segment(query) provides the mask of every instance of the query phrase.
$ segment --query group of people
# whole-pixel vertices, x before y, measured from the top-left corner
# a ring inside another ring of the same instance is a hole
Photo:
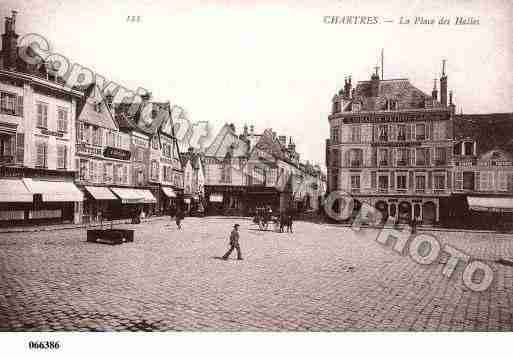
[[[285,232],[285,228],[288,232],[293,232],[292,225],[293,227],[293,212],[291,209],[278,213],[274,212],[270,206],[256,208],[255,212],[255,216],[253,222],[259,225],[260,230],[266,230],[269,223],[273,223],[278,231]]]

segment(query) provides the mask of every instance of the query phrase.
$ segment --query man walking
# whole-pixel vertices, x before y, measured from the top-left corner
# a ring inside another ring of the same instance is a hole
[[[241,252],[239,242],[239,231],[238,233],[239,224],[235,224],[233,229],[230,235],[230,243],[229,241],[230,246],[229,250],[224,254],[222,258],[223,260],[227,260],[230,255],[235,248],[237,252],[237,260],[242,260]]]

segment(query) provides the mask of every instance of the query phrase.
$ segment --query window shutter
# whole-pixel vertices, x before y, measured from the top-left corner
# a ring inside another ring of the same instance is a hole
[[[374,171],[372,172],[371,173],[371,187],[372,189],[376,189],[376,172]]]
[[[394,156],[395,150],[394,148],[390,148],[388,152],[388,165],[393,167],[394,166],[396,165],[394,161]]]
[[[426,126],[426,130],[425,128],[426,134],[426,139],[431,140],[433,135],[434,126],[434,122],[432,121],[430,121]]]
[[[409,174],[409,183],[408,188],[411,190],[413,190],[414,186],[414,172],[410,171]]]
[[[393,171],[391,171],[389,177],[389,188],[395,188],[395,172]]]
[[[406,124],[406,130],[405,137],[407,141],[409,141],[414,137],[414,133],[415,123],[410,123],[412,124]]]
[[[432,179],[433,175],[431,171],[429,172],[428,173],[427,189],[429,190],[432,189]]]
[[[19,164],[23,164],[24,160],[24,133],[17,133],[16,138],[16,162]]]
[[[16,115],[23,117],[23,96],[18,96],[17,99]]]

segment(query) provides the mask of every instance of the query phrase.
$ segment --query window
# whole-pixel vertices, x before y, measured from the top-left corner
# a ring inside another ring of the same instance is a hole
[[[332,143],[338,143],[339,141],[339,127],[337,126],[335,126],[331,128],[331,139]]]
[[[41,102],[37,102],[37,126],[43,128],[47,129],[48,111],[48,104]]]
[[[360,188],[360,175],[351,175],[351,189],[354,190],[359,190]]]
[[[380,175],[378,178],[378,187],[379,191],[384,192],[388,191],[388,187],[389,177],[386,175]]]
[[[426,177],[423,175],[417,175],[415,178],[415,190],[418,192],[424,192],[426,187]]]
[[[139,185],[143,185],[144,181],[144,174],[142,169],[139,169],[137,173],[137,184]]]
[[[350,157],[350,167],[361,167],[363,164],[363,150],[361,149],[351,149],[349,159]]]
[[[446,149],[443,147],[437,147],[435,150],[435,164],[438,165],[445,165],[446,163]]]
[[[124,166],[122,165],[115,165],[114,170],[114,181],[117,183],[124,183],[123,174],[123,170]]]
[[[416,124],[415,127],[416,140],[419,141],[425,140],[426,138],[426,125],[424,124]]]
[[[332,181],[331,186],[333,191],[338,190],[338,171],[334,171],[332,174]]]
[[[398,130],[397,139],[399,141],[405,141],[406,139],[406,125],[398,125],[397,130]]]
[[[388,166],[388,150],[386,149],[379,149],[378,155],[379,161],[379,166]]]
[[[0,94],[0,113],[12,115],[16,115],[17,113],[16,109],[17,103],[17,95],[8,93],[2,92]]]
[[[484,171],[480,172],[480,190],[485,191],[489,191],[493,189],[493,172],[491,171]]]
[[[474,190],[474,183],[475,177],[474,172],[467,171],[469,172],[463,172],[462,177],[463,182],[462,185],[464,190]]]
[[[502,191],[507,191],[508,189],[508,173],[506,172],[498,172],[497,190]]]
[[[80,180],[84,180],[83,181],[88,179],[88,161],[86,160],[81,159],[79,163],[79,176]]]
[[[84,124],[84,132],[83,130],[84,136],[84,140],[87,144],[91,144],[91,136],[92,126],[87,126],[89,125]]]
[[[47,167],[47,154],[48,150],[47,143],[45,142],[40,142],[36,144],[36,167],[40,167],[45,168]]]
[[[360,125],[355,125],[351,126],[351,142],[356,143],[362,142],[361,141],[361,130]]]
[[[156,137],[155,136],[152,140],[152,145],[153,149],[158,150],[159,148],[158,138]]]
[[[252,179],[254,184],[263,184],[264,182],[265,171],[264,168],[256,166],[254,168],[253,175],[253,179]]]
[[[128,184],[128,166],[124,165],[126,166],[123,166],[122,181],[122,183],[127,184]]]
[[[473,143],[471,142],[465,142],[464,145],[464,155],[472,155],[473,153]]]
[[[104,181],[105,183],[109,183],[113,181],[113,167],[112,163],[105,163],[104,166]]]
[[[379,141],[385,142],[388,141],[388,126],[386,125],[381,125],[378,127]]]
[[[456,155],[460,155],[461,153],[461,149],[462,143],[458,142],[460,143],[456,143],[453,148],[453,154]]]
[[[144,149],[139,147],[137,148],[136,149],[136,158],[135,160],[139,162],[143,162],[144,160]]]
[[[444,190],[445,188],[445,175],[441,174],[435,174],[434,177],[434,189],[437,190]]]
[[[429,149],[425,148],[417,148],[416,151],[416,165],[419,166],[428,166],[429,153]]]
[[[66,145],[59,145],[57,148],[57,168],[60,169],[65,169],[67,166],[67,149]]]
[[[152,161],[151,168],[151,177],[152,179],[157,180],[158,178],[159,169],[158,162],[156,161]]]
[[[99,128],[95,126],[91,126],[92,136],[92,144],[96,146],[100,146],[102,145],[101,136],[102,138],[101,133],[102,133],[101,128]]]
[[[408,149],[400,148],[402,149],[397,149],[397,166],[407,166],[408,164],[408,157],[409,151]]]
[[[84,123],[80,122],[77,122],[77,142],[85,142],[85,134]]]
[[[68,129],[68,112],[66,109],[62,108],[58,108],[58,116],[57,129],[59,132],[63,132],[66,133]]]
[[[407,176],[402,174],[398,175],[397,175],[396,179],[397,183],[396,184],[396,188],[399,190],[406,190],[407,188]]]
[[[331,161],[331,166],[335,167],[339,167],[340,163],[340,152],[338,149],[334,149],[332,150]]]

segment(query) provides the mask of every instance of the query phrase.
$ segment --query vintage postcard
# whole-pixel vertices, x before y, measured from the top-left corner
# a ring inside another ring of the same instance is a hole
[[[230,346],[235,333],[308,333],[307,340],[316,332],[358,332],[355,341],[371,332],[512,332],[513,320],[513,4],[506,0],[389,0],[248,1],[236,0],[149,1],[1,0],[0,13],[0,342],[21,331],[19,350],[26,353],[71,353],[81,351],[71,343],[84,332],[103,332],[127,345],[141,339],[140,332],[220,332]],[[221,357],[231,350],[217,349]]]

